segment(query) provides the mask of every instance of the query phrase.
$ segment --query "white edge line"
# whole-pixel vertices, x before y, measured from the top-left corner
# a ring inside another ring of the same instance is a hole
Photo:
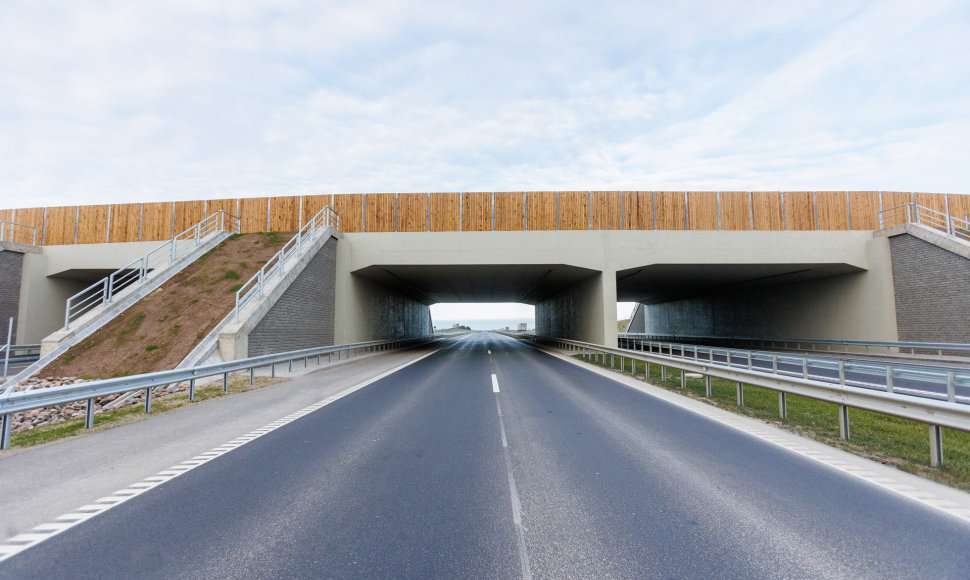
[[[775,432],[766,431],[767,425],[749,424],[755,420],[643,381],[586,363],[565,355],[530,345],[538,351],[591,371],[626,386],[634,388],[645,394],[670,403],[732,428],[846,474],[902,497],[961,520],[965,523],[970,523],[970,501],[957,505],[957,509],[952,509],[953,501],[930,491],[915,489],[888,471],[875,477],[869,476],[866,471],[835,458],[809,450],[795,442],[800,439],[813,444],[827,447],[836,453],[848,453],[820,442],[777,427],[771,427]],[[921,478],[927,485],[939,487],[948,494],[958,495],[965,493]],[[879,470],[885,467],[863,457],[849,454],[854,460],[873,465],[870,469]],[[900,475],[909,475],[901,471]]]
[[[19,534],[0,543],[0,563],[67,530],[162,484],[188,472],[206,463],[327,405],[424,359],[438,352],[445,347],[441,347],[364,381],[287,416],[213,449],[123,488],[126,494],[122,496],[120,491],[101,498],[56,518],[53,522],[44,523],[34,527],[31,531]]]

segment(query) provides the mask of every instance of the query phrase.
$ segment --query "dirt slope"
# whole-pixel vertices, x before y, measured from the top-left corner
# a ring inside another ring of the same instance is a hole
[[[231,236],[164,284],[39,372],[37,376],[56,377],[109,378],[174,368],[234,307],[236,290],[258,270],[293,235],[284,233],[262,233]]]

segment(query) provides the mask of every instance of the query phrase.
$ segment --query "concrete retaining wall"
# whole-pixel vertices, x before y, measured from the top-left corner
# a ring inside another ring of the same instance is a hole
[[[310,261],[300,275],[288,288],[251,332],[248,339],[248,355],[254,356],[334,344],[334,322],[337,239],[331,237]]]
[[[896,315],[900,340],[911,341],[970,343],[970,259],[908,234],[890,237],[892,267],[896,304]]]
[[[604,273],[598,273],[589,278],[544,301],[535,304],[536,335],[560,337],[602,344],[605,340],[603,335],[604,319]],[[613,300],[615,313],[615,296]]]

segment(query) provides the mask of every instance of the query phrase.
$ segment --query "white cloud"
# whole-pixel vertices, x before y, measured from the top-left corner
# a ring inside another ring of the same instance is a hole
[[[0,10],[0,207],[312,192],[564,189],[913,189],[966,192],[970,80],[970,11],[961,2],[807,2],[632,2],[446,3],[438,2],[169,2],[6,2]]]

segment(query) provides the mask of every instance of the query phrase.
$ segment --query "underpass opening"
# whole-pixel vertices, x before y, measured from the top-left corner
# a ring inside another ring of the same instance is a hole
[[[464,330],[482,331],[489,330],[516,332],[535,331],[535,305],[510,302],[463,302],[461,303],[438,303],[431,305],[430,309],[435,332],[440,334]]]

